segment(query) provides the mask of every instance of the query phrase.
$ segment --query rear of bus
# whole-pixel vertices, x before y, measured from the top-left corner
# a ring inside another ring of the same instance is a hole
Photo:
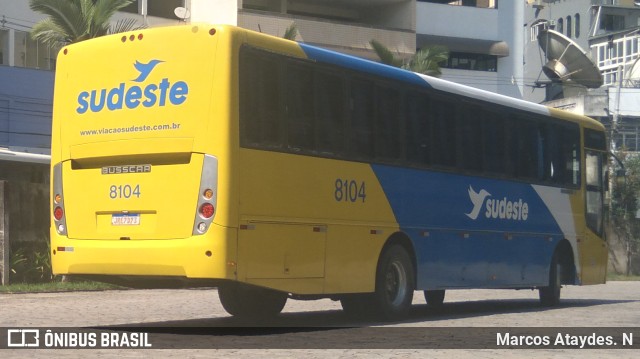
[[[230,162],[231,100],[228,88],[231,82],[229,49],[232,29],[202,25],[161,28],[102,37],[62,48],[58,57],[55,85],[52,144],[51,249],[54,274],[106,275],[131,279],[146,276],[176,278],[233,278],[236,245],[230,194],[232,189]]]

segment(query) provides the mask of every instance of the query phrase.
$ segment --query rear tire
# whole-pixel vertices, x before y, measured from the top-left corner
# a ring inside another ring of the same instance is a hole
[[[549,275],[549,286],[539,288],[539,296],[541,305],[548,307],[555,306],[559,304],[561,295],[561,289],[562,267],[559,262],[557,255],[558,254],[554,254],[552,258]]]
[[[226,311],[233,316],[246,319],[261,319],[273,317],[279,314],[285,306],[287,299],[287,293],[256,287],[238,283],[231,283],[218,288],[218,292],[221,304]]]
[[[442,306],[444,301],[445,295],[445,290],[425,290],[424,295],[426,302],[428,306],[434,308],[438,308]]]
[[[374,305],[377,313],[385,320],[396,320],[407,316],[410,309],[415,288],[414,270],[412,262],[409,255],[405,249],[398,245],[393,245],[386,249],[382,254],[379,261],[376,277],[376,289],[373,295]]]

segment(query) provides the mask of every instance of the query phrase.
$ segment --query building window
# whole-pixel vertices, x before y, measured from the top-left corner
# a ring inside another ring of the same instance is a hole
[[[135,0],[129,5],[122,9],[121,11],[136,14],[140,14],[139,10],[140,2],[146,10],[146,15],[151,16],[172,19],[176,18],[174,11],[176,7],[185,7],[185,0]]]
[[[47,46],[32,40],[28,32],[19,31],[15,31],[14,64],[15,66],[50,70],[55,68],[55,58],[57,51],[53,51]]]
[[[574,30],[575,36],[575,38],[579,38],[580,36],[580,14],[576,13],[574,17],[575,21],[574,23],[575,27],[575,32]]]
[[[561,18],[557,20],[557,26],[556,31],[563,33],[564,31],[564,22],[563,18]]]
[[[483,54],[479,54],[455,52],[451,52],[447,61],[441,64],[441,67],[445,68],[478,71],[497,72],[497,56]]]
[[[9,30],[0,30],[0,64],[3,65],[9,65]]]
[[[548,23],[546,20],[542,20],[532,25],[530,31],[530,38],[531,42],[536,42],[538,36],[540,32],[548,29]]]
[[[55,70],[55,61],[56,55],[59,49],[52,49],[42,43],[32,40],[28,32],[8,29],[0,30],[0,65],[9,65],[19,67],[24,67],[48,70]],[[10,46],[10,41],[13,36],[13,47]]]
[[[573,34],[572,33],[573,28],[572,27],[572,18],[571,16],[567,16],[566,19],[566,33],[567,37],[571,38]]]
[[[625,27],[624,16],[618,15],[605,14],[600,21],[600,29],[607,31],[616,31],[623,30]]]
[[[464,6],[484,8],[498,8],[498,0],[418,0],[418,2],[422,2],[442,4],[452,5],[459,6]]]

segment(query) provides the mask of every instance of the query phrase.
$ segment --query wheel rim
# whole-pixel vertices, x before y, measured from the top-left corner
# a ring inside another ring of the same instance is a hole
[[[400,306],[406,296],[407,288],[407,277],[404,268],[400,262],[391,262],[386,273],[385,284],[385,291],[389,302],[394,306]]]

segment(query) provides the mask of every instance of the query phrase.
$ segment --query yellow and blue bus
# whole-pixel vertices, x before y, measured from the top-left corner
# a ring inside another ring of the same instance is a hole
[[[446,290],[464,288],[538,288],[543,305],[557,304],[562,284],[604,284],[608,253],[603,231],[606,148],[604,127],[594,120],[345,55],[235,27],[200,24],[151,29],[94,39],[63,47],[58,57],[55,86],[52,144],[51,250],[54,274],[85,276],[139,287],[215,285],[224,308],[235,316],[265,316],[279,314],[288,299],[330,298],[340,300],[345,311],[356,314],[371,313],[393,320],[408,313],[415,290],[423,291],[428,305],[441,306]]]

